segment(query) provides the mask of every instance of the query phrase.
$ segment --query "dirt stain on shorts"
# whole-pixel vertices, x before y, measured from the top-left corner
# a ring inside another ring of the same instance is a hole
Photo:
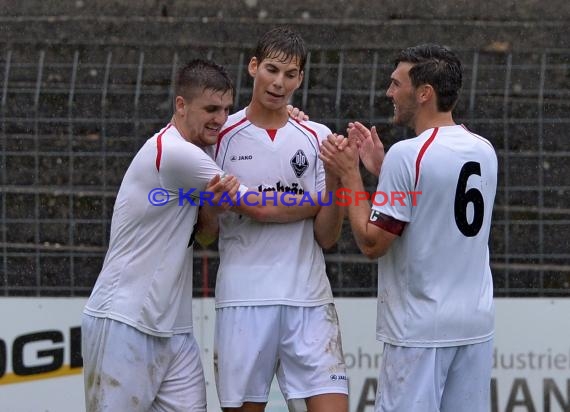
[[[339,325],[338,317],[335,306],[332,304],[328,304],[326,307],[326,320],[334,326],[330,330],[329,338],[325,348],[325,352],[332,354],[337,358],[338,366],[343,367],[345,366],[344,360],[340,330]]]

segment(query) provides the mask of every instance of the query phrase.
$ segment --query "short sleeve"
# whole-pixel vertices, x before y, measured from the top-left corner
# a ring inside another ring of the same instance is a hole
[[[413,170],[413,153],[408,145],[402,144],[405,142],[398,142],[387,153],[383,162],[376,192],[372,194],[372,209],[403,222],[410,222],[412,218],[412,209],[414,201],[413,194],[414,189]]]
[[[164,145],[161,168],[159,174],[159,178],[161,183],[164,188],[170,191],[177,191],[181,189],[185,191],[193,189],[197,191],[202,191],[213,177],[217,175],[223,176],[224,173],[208,155],[203,150],[192,144],[187,142],[177,142],[173,144]]]

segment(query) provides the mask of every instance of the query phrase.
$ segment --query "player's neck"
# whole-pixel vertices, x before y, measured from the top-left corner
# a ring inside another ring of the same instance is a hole
[[[258,102],[252,99],[246,110],[247,119],[256,126],[265,129],[278,129],[284,126],[287,122],[289,117],[286,106],[276,110],[268,109]]]
[[[189,134],[186,130],[185,131],[183,126],[184,126],[183,122],[177,120],[176,114],[173,114],[170,123],[177,129],[179,134],[187,141],[191,142],[192,143],[189,137],[188,138]]]
[[[190,141],[187,136],[187,134],[183,127],[183,123],[176,120],[176,114],[172,114],[172,119],[170,119],[170,124],[175,127],[178,132],[186,141]]]
[[[181,120],[177,118],[176,114],[174,114],[171,119],[170,124],[174,126],[177,130],[184,140],[197,146],[201,148],[205,148],[205,144],[198,138],[192,134],[189,130],[185,128],[185,123]]]
[[[432,113],[422,112],[424,113],[419,113],[415,120],[414,128],[416,135],[419,135],[425,131],[434,128],[439,127],[452,126],[456,125],[451,112],[430,112]]]

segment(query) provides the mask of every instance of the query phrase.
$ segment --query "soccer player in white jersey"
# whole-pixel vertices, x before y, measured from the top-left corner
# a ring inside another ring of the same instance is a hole
[[[310,121],[296,121],[289,118],[286,105],[295,90],[301,85],[307,52],[302,38],[290,29],[278,27],[262,36],[247,69],[254,80],[252,99],[246,108],[232,115],[222,130],[214,155],[217,163],[224,171],[236,176],[244,185],[269,195],[285,192],[322,194],[320,201],[332,205],[321,207],[316,217],[286,224],[258,223],[246,217],[230,213],[221,214],[219,240],[220,262],[216,285],[215,369],[219,399],[224,411],[264,411],[272,380],[276,374],[282,393],[289,403],[303,403],[312,412],[346,412],[348,408],[348,388],[338,320],[329,281],[326,275],[322,248],[330,248],[338,239],[343,217],[342,212],[328,192],[336,191],[340,182],[339,177],[325,170],[318,156],[320,142],[332,133],[326,126]]]
[[[196,60],[181,68],[178,73],[175,90],[175,111],[170,123],[146,142],[133,159],[123,179],[114,207],[109,248],[100,274],[84,310],[82,321],[82,352],[84,364],[86,407],[88,412],[109,411],[206,411],[205,383],[198,348],[192,332],[192,234],[197,218],[199,200],[190,196],[205,190],[216,195],[203,209],[213,216],[233,204],[220,198],[224,194],[235,203],[239,183],[234,176],[219,177],[224,173],[202,149],[216,142],[221,128],[227,120],[234,94],[233,83],[223,68],[211,62]],[[243,202],[235,210],[264,221],[287,221],[292,208],[274,204],[262,209],[256,205],[263,199],[249,196],[249,205]],[[198,240],[202,227],[207,232],[209,222],[200,217],[196,230]],[[306,211],[306,217],[313,215],[319,209],[307,207],[297,209],[296,214]],[[220,201],[223,207],[215,207]]]
[[[375,129],[369,130],[360,123],[349,125],[348,146],[333,141],[323,144],[321,156],[325,164],[340,171],[343,186],[357,192],[364,190],[357,163],[359,149],[366,168],[376,173],[381,169],[372,209],[366,201],[349,205],[349,220],[359,248],[369,258],[378,258],[378,298],[377,339],[384,342],[383,364],[380,371],[375,411],[380,412],[484,412],[489,410],[494,324],[493,288],[489,260],[488,241],[497,182],[497,157],[490,142],[453,121],[452,111],[457,101],[462,82],[461,62],[452,51],[437,45],[421,45],[403,50],[398,56],[387,95],[394,103],[394,123],[414,129],[417,137],[395,143],[384,157],[384,150]]]

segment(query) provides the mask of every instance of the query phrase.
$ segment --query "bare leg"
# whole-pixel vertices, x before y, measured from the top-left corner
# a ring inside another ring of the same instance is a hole
[[[223,412],[263,412],[265,411],[266,403],[265,403],[244,402],[242,406],[237,408],[223,408]]]
[[[344,394],[331,393],[333,394],[323,394],[310,397],[306,399],[307,407],[308,412],[348,412],[348,396]]]

